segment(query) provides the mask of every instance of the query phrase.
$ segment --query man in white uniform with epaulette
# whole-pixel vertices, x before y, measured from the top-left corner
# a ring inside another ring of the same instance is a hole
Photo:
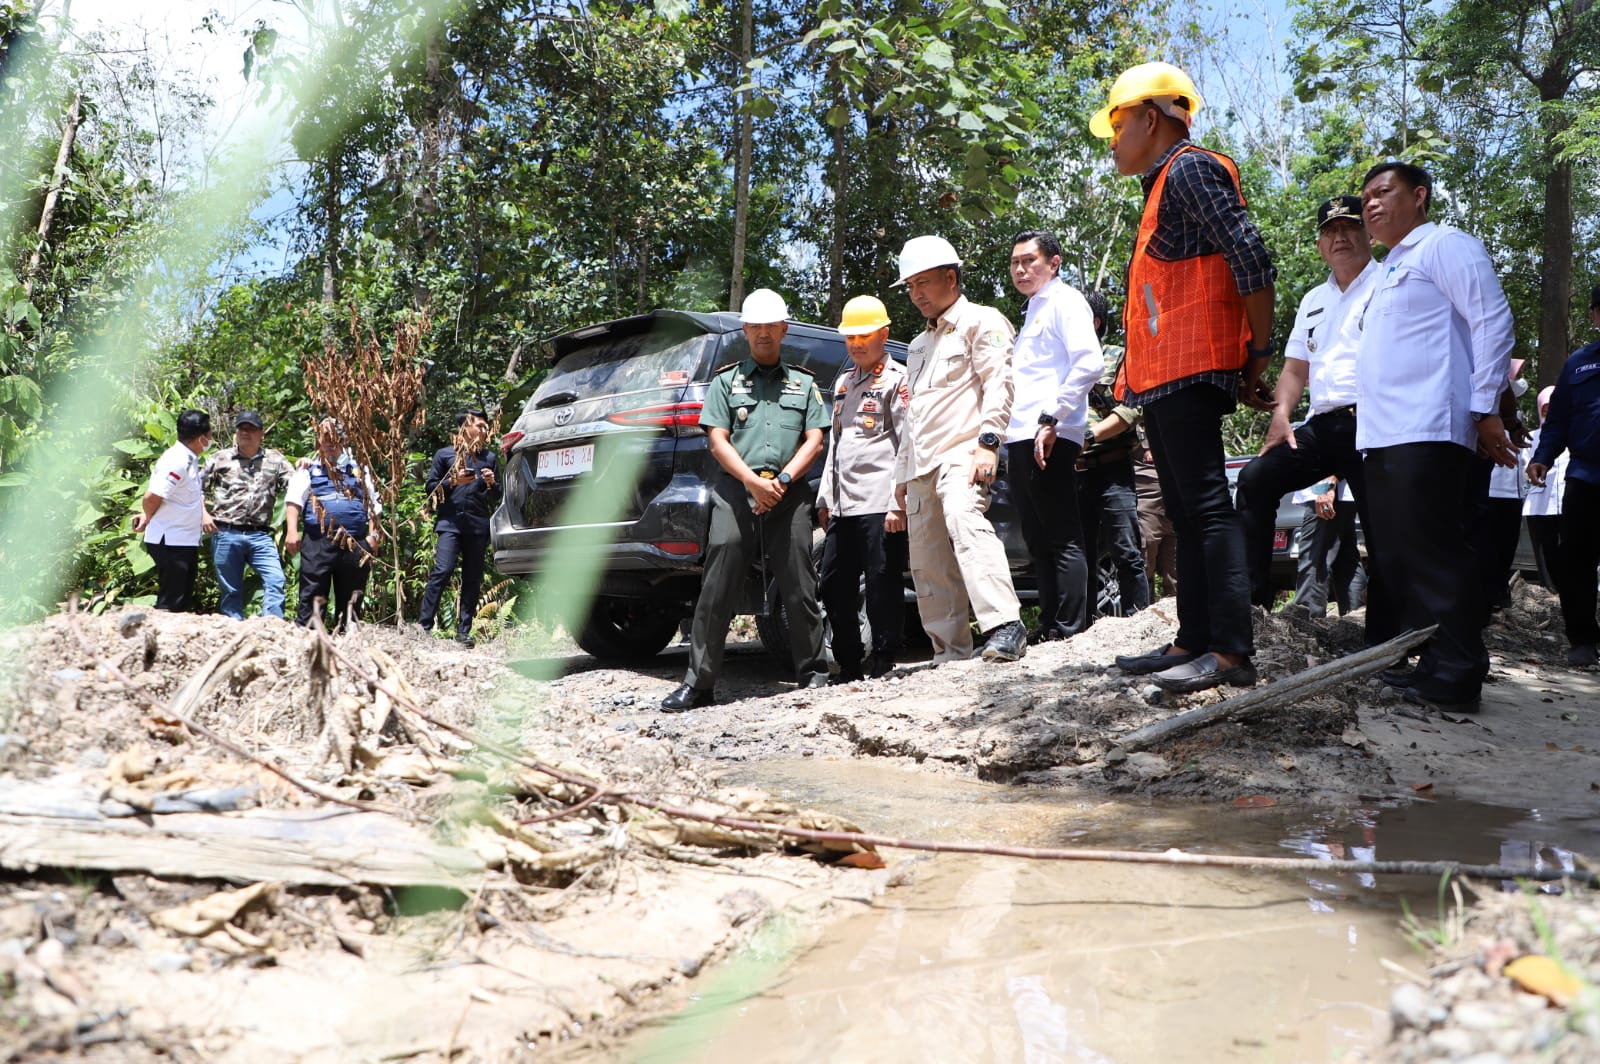
[[[1026,654],[1027,639],[1004,548],[987,517],[1003,434],[1008,428],[1013,392],[1010,358],[1014,331],[1007,317],[995,308],[973,304],[961,293],[960,259],[948,241],[933,235],[910,239],[899,256],[899,280],[928,326],[909,346],[907,368],[910,392],[907,427],[896,467],[897,501],[907,514],[911,565],[922,623],[933,645],[935,664],[972,657],[969,607],[986,639],[980,653],[985,660],[1013,661]]]
[[[909,395],[904,368],[885,353],[890,321],[884,304],[873,296],[858,296],[845,304],[838,330],[844,337],[850,361],[834,384],[832,440],[818,494],[818,521],[826,533],[819,588],[832,629],[832,651],[839,670],[832,682],[841,683],[882,676],[891,670],[903,636],[903,577],[909,560],[905,515],[895,501],[894,470],[903,433]],[[871,653],[865,656],[858,619],[863,581],[872,642]]]

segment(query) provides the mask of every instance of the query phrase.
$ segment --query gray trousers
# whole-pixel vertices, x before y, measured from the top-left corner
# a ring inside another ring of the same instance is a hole
[[[717,476],[712,489],[712,511],[702,587],[693,617],[689,666],[683,681],[699,690],[710,690],[720,674],[729,624],[738,607],[744,582],[765,549],[768,578],[776,582],[787,617],[792,656],[799,682],[828,672],[823,646],[823,627],[817,595],[817,576],[811,553],[812,531],[815,522],[814,491],[804,479],[790,485],[778,506],[764,515],[753,514],[748,492],[730,476]]]

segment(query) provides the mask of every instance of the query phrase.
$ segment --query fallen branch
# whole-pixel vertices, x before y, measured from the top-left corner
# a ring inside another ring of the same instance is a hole
[[[912,839],[857,832],[825,831],[708,813],[660,801],[653,796],[612,789],[609,796],[616,804],[630,804],[674,818],[700,822],[767,837],[795,838],[840,847],[865,849],[886,848],[928,852],[1002,856],[1038,860],[1081,861],[1199,867],[1221,867],[1292,872],[1389,875],[1472,876],[1487,879],[1519,879],[1546,882],[1566,879],[1592,886],[1600,882],[1600,872],[1474,864],[1449,861],[1369,861],[1330,859],[1259,857],[1194,853],[1170,849],[1164,852],[1027,847]],[[522,755],[511,748],[430,715],[413,703],[407,706],[417,716],[514,763],[592,792],[580,805],[602,800],[607,788],[597,782]],[[1389,665],[1404,649],[1422,642],[1433,633],[1431,629],[1409,634],[1332,664],[1348,679]],[[363,670],[329,641],[330,650],[360,676]],[[386,681],[366,674],[361,677],[376,686]],[[407,702],[398,691],[390,690],[391,697]]]
[[[1115,747],[1127,754],[1225,720],[1241,720],[1263,715],[1273,710],[1284,708],[1317,693],[1380,671],[1392,665],[1404,654],[1432,637],[1437,625],[1405,633],[1384,643],[1304,671],[1266,686],[1220,702],[1185,712],[1128,733],[1115,741]]]

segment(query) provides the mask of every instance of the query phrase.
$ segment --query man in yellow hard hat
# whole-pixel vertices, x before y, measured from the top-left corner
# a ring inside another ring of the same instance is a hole
[[[1189,141],[1190,124],[1203,102],[1186,73],[1166,63],[1146,63],[1124,72],[1112,86],[1107,105],[1091,118],[1090,131],[1107,139],[1120,174],[1141,177],[1146,201],[1128,273],[1125,319],[1127,350],[1117,384],[1117,398],[1142,412],[1168,513],[1177,531],[1179,626],[1173,641],[1146,654],[1117,657],[1117,666],[1131,674],[1153,673],[1157,686],[1180,693],[1227,683],[1246,687],[1256,683],[1244,533],[1228,491],[1221,423],[1241,399],[1252,407],[1271,409],[1259,379],[1270,357],[1275,273],[1272,257],[1246,212],[1236,166],[1225,156],[1198,147]]]
[[[833,655],[839,669],[832,682],[842,683],[883,676],[891,670],[901,645],[904,610],[903,579],[909,561],[905,513],[895,500],[894,468],[902,437],[909,395],[904,367],[886,354],[890,318],[881,300],[864,294],[847,302],[837,329],[843,335],[850,361],[834,383],[832,437],[817,498],[817,520],[826,533],[819,590],[831,626]],[[858,618],[864,581],[872,651],[865,655]]]

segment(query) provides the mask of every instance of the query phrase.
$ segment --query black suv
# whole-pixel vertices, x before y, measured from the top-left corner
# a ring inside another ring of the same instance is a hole
[[[624,660],[653,656],[670,642],[698,596],[710,514],[709,483],[719,472],[697,418],[713,372],[747,356],[748,350],[736,313],[702,314],[660,310],[569,332],[553,339],[555,362],[506,437],[505,500],[492,521],[495,568],[507,575],[541,572],[553,565],[594,568],[597,580],[595,605],[576,638],[585,651],[601,659]],[[792,322],[783,344],[783,359],[811,371],[831,407],[833,382],[848,359],[842,337],[832,328]],[[768,649],[783,658],[789,653],[775,594],[756,567],[747,583],[740,612],[758,614],[758,632]],[[1026,552],[1002,480],[989,514],[1003,540],[1019,592],[1028,599],[1032,585]],[[904,360],[905,345],[891,342],[890,354]],[[813,485],[821,477],[822,460],[811,471]]]

